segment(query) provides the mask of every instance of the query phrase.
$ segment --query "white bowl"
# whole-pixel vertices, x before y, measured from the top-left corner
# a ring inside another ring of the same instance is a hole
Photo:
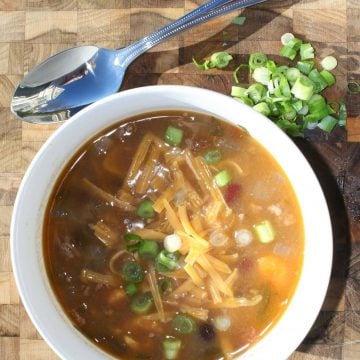
[[[85,143],[97,133],[122,119],[138,114],[163,109],[180,109],[210,114],[246,128],[254,138],[264,146],[279,163],[287,175],[296,193],[303,217],[305,230],[305,249],[304,262],[299,282],[295,293],[287,309],[281,318],[262,340],[252,347],[238,359],[268,359],[271,353],[271,359],[286,359],[302,341],[313,323],[320,309],[327,290],[332,260],[332,236],[330,219],[325,199],[317,179],[305,158],[289,138],[269,120],[250,108],[228,97],[212,91],[192,87],[164,85],[144,87],[122,92],[106,98],[84,109],[67,122],[52,135],[37,154],[25,174],[16,199],[11,226],[11,251],[13,270],[22,301],[31,319],[42,336],[59,356],[64,359],[104,359],[110,356],[95,346],[73,327],[63,312],[54,295],[47,278],[42,251],[42,233],[44,214],[52,189],[57,178],[74,153]]]

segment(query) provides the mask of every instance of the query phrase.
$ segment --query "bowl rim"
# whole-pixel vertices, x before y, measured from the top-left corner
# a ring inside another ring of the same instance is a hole
[[[39,309],[35,306],[31,297],[25,290],[24,277],[30,275],[24,273],[19,256],[19,232],[18,223],[21,218],[25,195],[27,188],[31,182],[34,170],[44,159],[44,155],[51,150],[52,144],[62,137],[82,119],[99,109],[133,97],[142,99],[146,95],[165,96],[165,94],[187,98],[190,102],[192,97],[200,97],[198,101],[202,102],[204,98],[211,98],[229,106],[247,114],[261,123],[266,131],[270,129],[286,145],[284,149],[289,148],[289,153],[297,154],[296,158],[305,169],[307,185],[316,190],[316,196],[314,200],[317,204],[322,217],[320,234],[324,237],[327,246],[322,250],[323,266],[319,273],[315,275],[318,296],[310,301],[311,307],[306,309],[306,314],[302,314],[302,328],[300,337],[298,327],[294,325],[290,330],[295,332],[296,336],[286,340],[288,345],[280,351],[278,359],[285,359],[295,350],[310,329],[318,314],[326,294],[330,277],[332,261],[332,231],[330,217],[325,198],[317,178],[305,157],[291,140],[271,121],[247,106],[236,101],[225,95],[210,90],[181,85],[154,85],[123,91],[107,97],[83,109],[54,132],[47,140],[35,156],[24,175],[17,194],[11,221],[10,238],[11,261],[16,283],[20,297],[29,316],[41,335],[60,358],[78,358],[77,348],[73,352],[74,357],[69,357],[69,349],[64,349],[63,345],[50,336],[39,316]],[[288,312],[290,307],[294,305],[295,298],[300,286],[307,287],[302,283],[304,267],[294,295],[282,316],[263,338],[242,355],[238,359],[260,359],[256,352],[274,349],[267,344],[274,340],[274,332],[279,326]],[[100,350],[82,335],[76,341],[83,338],[83,346],[89,347],[90,354],[94,355],[91,359],[103,358],[104,352]],[[107,125],[98,128],[91,138],[106,128],[117,122],[124,120],[128,117],[124,116],[115,121],[107,121]],[[52,187],[63,169],[58,169],[57,175],[51,183]],[[85,142],[80,142],[77,149],[72,149],[74,154]],[[260,144],[273,155],[266,145]],[[71,327],[71,332],[75,333],[75,329]],[[69,159],[67,158],[64,163],[67,164]],[[297,301],[296,306],[301,310]],[[204,110],[198,112],[206,112],[204,104]],[[303,259],[305,263],[306,252]],[[69,318],[67,324],[71,324]],[[145,113],[145,110],[138,113]],[[215,114],[219,118],[223,117]],[[106,352],[106,357],[110,356]]]

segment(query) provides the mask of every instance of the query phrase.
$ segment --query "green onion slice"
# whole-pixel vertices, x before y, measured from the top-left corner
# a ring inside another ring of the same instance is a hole
[[[317,126],[324,131],[329,133],[331,132],[338,122],[338,120],[332,116],[330,115],[328,115],[321,120]]]
[[[356,81],[352,80],[348,82],[347,88],[349,93],[351,94],[355,94],[360,92],[360,84]]]
[[[271,72],[268,68],[264,67],[258,67],[254,69],[252,76],[254,79],[256,81],[261,84],[266,85],[268,85],[269,82],[271,77]]]
[[[265,65],[266,65],[266,67],[271,73],[272,74],[276,74],[278,72],[278,68],[275,62],[271,60],[268,60]]]
[[[127,251],[134,252],[138,251],[143,240],[143,239],[139,236],[135,234],[129,233],[124,236],[124,239],[126,243],[126,247]]]
[[[252,55],[251,53],[249,60],[249,64],[250,70],[253,70],[259,67],[264,67],[268,59],[266,55],[262,53],[253,53]]]
[[[279,90],[280,90],[282,95],[286,97],[290,97],[291,96],[291,92],[289,84],[285,76],[281,75],[280,77]]]
[[[247,97],[247,89],[239,86],[232,86],[231,92],[231,96],[241,98],[243,97]]]
[[[131,310],[135,313],[139,315],[141,315],[145,314],[149,312],[152,306],[153,300],[152,302],[152,297],[150,292],[145,292],[147,293],[142,293],[134,296],[134,297],[130,305]]]
[[[232,23],[236,25],[240,25],[240,26],[244,24],[246,20],[246,17],[244,16],[238,16],[234,18],[233,17]]]
[[[239,69],[245,68],[249,68],[249,65],[247,64],[240,64],[239,66],[234,69],[233,73],[233,77],[236,84],[239,84],[239,79],[238,81],[237,73],[241,70]]]
[[[304,61],[298,61],[296,65],[297,69],[299,69],[303,74],[308,75],[310,73],[314,66],[314,61],[312,60],[306,60]]]
[[[338,114],[338,125],[341,126],[346,126],[346,120],[347,116],[346,107],[345,103],[341,103],[339,109]]]
[[[282,102],[281,105],[283,109],[282,113],[282,117],[286,120],[292,121],[293,120],[296,118],[297,113],[293,106],[290,103],[286,102]]]
[[[277,73],[285,75],[289,67],[285,65],[280,65],[282,66],[278,66],[277,71]]]
[[[304,104],[302,108],[298,112],[299,115],[306,115],[308,112],[309,111],[308,108],[307,104]]]
[[[181,144],[183,137],[183,130],[178,128],[171,125],[169,125],[165,133],[165,139],[164,139],[166,143],[172,146],[178,146]]]
[[[295,50],[296,51],[298,51],[300,49],[302,42],[303,41],[295,37],[294,38],[290,40],[286,46],[287,46]]]
[[[269,101],[268,99],[267,104],[270,110],[270,115],[274,117],[276,117],[280,116],[281,112],[280,110],[281,110],[279,105],[277,103],[270,100]]]
[[[289,46],[289,44],[284,46],[283,46],[280,51],[280,55],[284,57],[291,59],[289,60],[294,60],[296,56],[297,52],[296,50]]]
[[[192,60],[196,67],[201,70],[207,70],[214,67],[214,65],[209,61],[211,60],[206,60],[202,63],[197,62],[195,58],[193,57],[192,56]]]
[[[328,85],[327,81],[324,79],[317,69],[313,69],[309,74],[309,79],[313,82],[315,87],[314,90],[316,92],[320,92],[325,89]]]
[[[324,108],[317,111],[304,116],[304,120],[308,123],[316,123],[322,119],[322,118],[327,116],[328,114],[329,116],[329,112],[328,108]]]
[[[134,261],[125,261],[121,268],[121,275],[126,282],[139,283],[143,281],[145,275],[141,265]]]
[[[338,63],[336,58],[332,56],[326,56],[321,62],[322,68],[328,71],[330,71],[336,68]]]
[[[136,294],[138,290],[136,284],[132,283],[129,283],[125,288],[125,293],[129,296],[131,297],[132,296]]]
[[[226,170],[224,170],[216,174],[214,178],[216,183],[219,187],[223,187],[227,185],[231,182],[231,177],[230,173]]]
[[[304,76],[300,76],[296,81],[293,86],[291,90],[291,93],[298,99],[302,100],[307,101],[310,99],[314,92],[314,86],[313,82],[306,77]]]
[[[157,255],[159,252],[159,246],[157,242],[153,240],[143,240],[139,248],[138,252],[141,258],[145,260],[154,259]]]
[[[321,109],[327,105],[324,97],[318,94],[314,94],[307,103],[309,110],[310,113],[313,113]]]
[[[271,113],[271,111],[267,103],[265,102],[261,102],[257,104],[252,108],[265,116],[269,116]]]
[[[301,74],[299,69],[295,68],[289,68],[286,73],[286,77],[287,79],[290,83],[294,83]]]
[[[296,124],[295,122],[287,120],[283,118],[280,118],[280,119],[276,121],[277,126],[278,126],[289,135],[293,137],[303,137],[304,135],[303,130],[303,126],[299,125],[301,124]]]
[[[178,356],[179,351],[181,347],[181,341],[180,339],[172,338],[168,338],[164,340],[163,341],[163,348],[164,358],[167,360],[175,360]]]
[[[265,220],[261,222],[261,223],[254,226],[255,232],[257,234],[258,238],[261,243],[268,243],[272,242],[275,238],[275,231],[270,221],[269,220]]]
[[[165,294],[172,292],[172,284],[171,279],[167,278],[162,278],[164,279],[159,280],[158,285],[159,290],[162,295]]]
[[[174,317],[172,323],[174,330],[182,334],[188,334],[193,333],[196,329],[197,328],[196,323],[192,318],[186,315],[183,314],[179,314]]]
[[[314,53],[314,49],[310,43],[305,43],[307,44],[301,44],[300,47],[300,56],[301,60],[305,60],[312,59],[315,57]]]
[[[328,86],[334,85],[336,81],[334,75],[327,70],[322,70],[320,73],[320,74],[326,82]]]
[[[299,114],[299,113],[303,108],[304,106],[302,101],[301,100],[297,100],[297,101],[292,102],[291,106],[292,104],[292,106],[298,114]]]
[[[216,67],[220,69],[227,67],[230,62],[233,58],[231,55],[226,52],[217,52],[213,54],[212,54],[210,58],[210,60],[206,60],[202,63],[197,62],[195,58],[193,56],[192,60],[195,65],[198,69],[205,70],[207,70]]]
[[[210,149],[212,150],[208,150],[204,156],[205,161],[209,164],[215,164],[221,161],[222,157],[221,155],[221,151],[218,149]]]
[[[178,268],[179,267],[178,263],[179,255],[177,252],[172,253],[165,250],[162,250],[157,256],[155,260],[155,266],[158,272],[166,273],[166,272],[174,270]]]
[[[281,41],[282,45],[288,45],[288,44],[291,40],[295,38],[295,36],[291,33],[286,33],[281,36]]]
[[[224,68],[228,66],[230,62],[233,58],[231,55],[226,52],[217,52],[213,54],[212,53],[210,60],[211,63],[216,67],[220,69]]]
[[[266,93],[266,89],[264,85],[257,83],[250,85],[246,92],[248,97],[256,104],[262,100]]]
[[[247,97],[243,97],[239,98],[238,97],[234,97],[234,99],[244,104],[252,107],[253,105],[254,107],[254,104],[252,100]]]
[[[152,208],[153,204],[151,200],[143,200],[139,205],[137,209],[137,215],[142,218],[152,218],[155,214],[153,207]]]

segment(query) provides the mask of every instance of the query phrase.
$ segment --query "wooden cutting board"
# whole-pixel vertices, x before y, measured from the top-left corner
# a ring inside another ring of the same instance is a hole
[[[296,360],[342,359],[351,360],[360,359],[360,145],[360,95],[346,95],[347,82],[352,79],[360,81],[360,0],[270,0],[260,6],[242,11],[247,21],[240,27],[230,22],[239,12],[228,15],[180,35],[153,49],[133,63],[126,76],[123,89],[153,84],[182,84],[203,87],[229,94],[232,83],[231,71],[213,71],[206,73],[196,70],[191,61],[193,54],[200,59],[222,48],[234,55],[235,63],[244,62],[250,52],[261,51],[278,57],[280,35],[288,31],[312,42],[317,51],[317,58],[333,53],[340,63],[335,71],[337,84],[326,91],[328,97],[333,100],[346,99],[349,114],[347,134],[344,129],[337,129],[329,135],[314,131],[303,140],[296,142],[312,165],[319,178],[327,198],[333,222],[335,255],[333,271],[329,291],[321,312],[313,328],[291,359]],[[32,325],[20,301],[13,278],[9,250],[9,224],[16,192],[25,170],[38,149],[57,126],[29,125],[14,119],[9,110],[9,104],[14,87],[28,70],[52,54],[77,44],[92,44],[112,48],[124,46],[204,2],[199,0],[0,0],[0,360],[36,360],[57,358]]]

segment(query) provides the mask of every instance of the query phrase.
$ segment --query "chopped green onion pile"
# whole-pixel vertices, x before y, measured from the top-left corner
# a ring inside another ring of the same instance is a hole
[[[337,126],[346,126],[346,109],[344,103],[339,102],[336,110],[328,104],[326,99],[320,94],[324,89],[335,84],[335,77],[331,72],[337,65],[337,60],[332,56],[325,57],[321,62],[322,70],[318,70],[315,66],[315,51],[312,45],[297,38],[290,32],[282,36],[281,41],[283,45],[279,55],[296,62],[291,65],[279,65],[262,53],[254,53],[250,55],[248,64],[240,64],[233,72],[234,82],[239,85],[237,74],[241,68],[248,68],[252,77],[255,82],[248,87],[232,86],[231,95],[234,99],[252,107],[259,112],[273,120],[278,126],[291,136],[303,138],[305,129],[319,128],[326,132],[330,132]],[[212,63],[213,56],[200,65],[195,62],[198,67],[205,70],[215,66],[221,68],[225,66],[217,66]],[[348,90],[351,94],[360,92],[360,84],[351,81],[348,85]],[[214,177],[219,186],[224,186],[228,180],[220,173]],[[224,65],[232,59],[231,54],[221,53],[226,60],[220,65]],[[204,156],[205,160],[209,163],[208,159]]]

